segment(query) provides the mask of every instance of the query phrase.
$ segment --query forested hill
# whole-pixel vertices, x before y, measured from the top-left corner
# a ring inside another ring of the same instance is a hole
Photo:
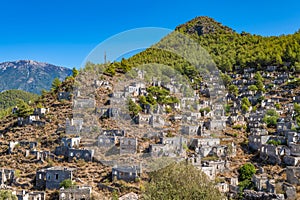
[[[197,40],[202,47],[207,50],[220,70],[227,72],[235,71],[237,67],[242,68],[253,67],[262,70],[268,66],[278,65],[278,70],[287,70],[291,71],[295,70],[300,72],[300,31],[287,35],[265,37],[244,32],[238,33],[232,29],[223,25],[211,18],[207,17],[196,17],[196,18],[182,25],[179,25],[175,30]],[[106,74],[114,75],[117,71],[123,73],[140,64],[151,63],[160,63],[172,66],[182,73],[190,78],[197,79],[195,68],[182,58],[169,52],[153,48],[148,48],[148,49],[135,55],[128,59],[124,59],[120,62],[114,62],[106,69]]]
[[[206,49],[212,56],[218,67],[223,71],[233,71],[235,66],[264,68],[265,66],[272,65],[282,66],[285,69],[294,70],[296,66],[298,71],[300,67],[300,31],[296,32],[293,34],[277,36],[265,37],[244,32],[238,33],[208,17],[196,17],[196,18],[182,25],[178,26],[175,30],[185,34],[187,34],[196,39],[202,47]]]
[[[34,102],[38,97],[38,95],[20,90],[6,90],[8,91],[1,92],[0,95],[0,110],[9,108],[13,106],[16,106],[19,100],[23,100],[23,101],[28,103],[29,101]]]

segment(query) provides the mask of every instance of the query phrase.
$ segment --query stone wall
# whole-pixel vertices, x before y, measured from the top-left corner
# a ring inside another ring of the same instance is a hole
[[[64,189],[66,188],[61,188],[59,192],[59,200],[68,200],[72,199],[77,200],[82,200],[82,199],[86,200],[90,200],[91,198],[91,196],[92,188],[87,186],[80,186],[76,187],[75,187]]]
[[[262,192],[258,192],[251,190],[244,190],[244,198],[242,199],[247,200],[263,200],[261,199],[266,200],[283,200],[285,199],[283,194],[278,194]]]
[[[300,185],[300,167],[292,167],[288,166],[287,168],[286,166],[286,172],[287,182],[291,184]]]

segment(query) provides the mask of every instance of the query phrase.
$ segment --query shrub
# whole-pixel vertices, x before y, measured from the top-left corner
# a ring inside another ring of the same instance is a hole
[[[63,180],[60,184],[61,189],[63,186],[65,188],[69,188],[75,185],[72,181],[71,179],[67,179]]]
[[[240,181],[249,180],[251,180],[252,175],[256,173],[256,170],[253,164],[251,163],[247,163],[243,165],[239,170],[239,177]]]
[[[11,191],[7,190],[0,190],[0,200],[17,200],[17,198],[14,194],[13,195]]]
[[[239,130],[243,128],[243,126],[239,124],[235,125],[233,125],[232,128],[235,129],[239,129]]]
[[[142,198],[146,200],[151,199],[180,199],[184,200],[197,199],[208,199],[213,200],[222,199],[222,194],[217,190],[212,182],[210,182],[206,175],[202,172],[191,165],[181,162],[183,163],[174,163],[163,169],[154,172],[150,174],[150,182],[145,185],[145,191]]]
[[[276,146],[281,145],[281,141],[277,140],[270,140],[266,143],[269,144],[271,144]]]

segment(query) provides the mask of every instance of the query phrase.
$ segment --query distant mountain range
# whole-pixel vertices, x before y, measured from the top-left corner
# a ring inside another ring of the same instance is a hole
[[[18,60],[20,61],[8,62],[0,63],[0,92],[7,90],[15,89],[22,90],[33,93],[40,94],[42,89],[50,90],[52,81],[57,77],[62,81],[66,77],[72,74],[72,70],[68,68],[56,66],[51,64],[33,61],[31,60]]]

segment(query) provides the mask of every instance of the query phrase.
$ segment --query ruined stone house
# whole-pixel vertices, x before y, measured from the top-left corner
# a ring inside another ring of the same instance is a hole
[[[79,134],[81,130],[83,127],[83,118],[73,118],[71,119],[67,118],[66,121],[66,134]]]
[[[34,112],[33,114],[39,116],[40,117],[44,117],[46,114],[47,113],[49,112],[49,108],[36,108],[35,107]]]
[[[149,124],[154,128],[163,128],[165,124],[165,121],[163,117],[161,116],[163,115],[157,114],[152,114],[150,120],[149,119]]]
[[[14,194],[17,196],[18,200],[46,200],[46,196],[45,192],[41,191],[33,191],[29,192],[24,190],[20,191],[19,191]]]
[[[276,127],[277,125],[277,133],[279,134],[283,134],[291,130],[292,126],[292,122],[289,120],[285,120],[283,117],[282,119],[278,119],[280,120],[278,121]]]
[[[73,174],[76,169],[74,168],[61,167],[55,166],[57,167],[52,167],[44,169],[38,170],[36,173],[36,188],[39,189],[59,189],[60,187],[60,183],[65,180],[69,179],[72,180],[73,178]]]
[[[102,130],[102,134],[106,136],[111,136],[124,137],[126,136],[125,131],[126,130],[120,130],[115,129],[111,130]]]
[[[99,135],[97,139],[97,146],[101,148],[109,148],[115,146],[115,145],[117,142],[118,141],[116,136]]]
[[[22,117],[18,117],[18,122],[17,120],[18,126],[34,125],[35,126],[44,126],[45,124],[45,122],[40,120],[40,117],[37,115],[31,115],[29,116],[24,118]]]
[[[71,100],[71,93],[69,92],[59,92],[58,95],[58,99],[59,101],[66,100]]]
[[[9,143],[8,150],[8,154],[12,154],[13,153],[15,148],[19,146],[32,150],[34,150],[38,145],[38,143],[37,142],[27,141],[19,141],[13,142],[15,141],[10,141]]]
[[[123,137],[121,138],[120,139],[120,155],[129,154],[135,154],[137,151],[138,143],[137,138],[133,138]]]
[[[61,143],[63,144],[61,145],[67,147],[71,148],[75,147],[79,147],[80,141],[81,139],[78,135],[77,137],[69,138],[62,138]]]
[[[296,167],[288,166],[286,168],[286,176],[287,180],[286,181],[291,184],[296,185],[300,185],[300,167]]]
[[[124,195],[118,198],[120,199],[117,200],[138,200],[139,198],[139,197],[136,193],[132,192],[129,193]]]
[[[216,130],[220,131],[225,129],[226,127],[227,117],[221,117],[219,118],[214,118],[209,121],[209,125],[208,129],[211,130]]]
[[[73,102],[73,108],[76,109],[84,109],[95,108],[96,103],[95,99],[82,99],[76,98],[78,99],[74,99]]]
[[[87,162],[92,161],[93,159],[94,154],[94,150],[84,149],[78,149],[80,142],[80,137],[77,137],[73,138],[62,138],[62,145],[55,148],[55,152],[54,150],[55,155],[59,156],[62,155],[69,161],[70,161],[73,159],[82,159]]]
[[[181,157],[185,156],[184,146],[188,147],[187,146],[187,141],[185,138],[181,137],[162,137],[161,139],[160,137],[160,142],[157,144],[151,144],[149,147],[149,151],[151,156],[154,157]]]
[[[289,155],[285,155],[283,158],[283,162],[288,166],[299,166],[300,164],[300,157],[298,156]]]
[[[249,135],[248,139],[249,143],[248,144],[250,149],[254,150],[256,151],[261,149],[261,146],[266,144],[270,141],[272,140],[276,141],[280,141],[281,144],[284,144],[285,142],[285,137],[281,136],[267,135]]]
[[[201,131],[200,126],[196,125],[182,125],[181,128],[181,133],[184,135],[192,136],[196,136],[201,134]]]
[[[254,184],[258,192],[259,191],[264,191],[270,193],[275,193],[275,180],[270,178],[267,174],[263,173],[264,174],[254,174],[252,177],[252,181]]]
[[[112,169],[112,180],[116,180],[115,179],[119,180],[123,180],[128,182],[135,181],[136,179],[141,177],[142,171],[142,166],[140,165],[134,165],[132,166],[114,166]]]
[[[260,151],[260,158],[263,160],[265,160],[272,164],[281,164],[283,156],[288,155],[290,155],[290,150],[287,146],[281,145],[276,146],[272,144],[264,144],[266,145],[262,145]]]
[[[226,182],[220,182],[216,184],[216,188],[222,193],[226,193],[229,192],[229,184]]]
[[[59,191],[59,200],[91,200],[92,198],[92,187],[88,186],[73,186],[75,187],[67,188],[61,188]]]
[[[25,157],[29,157],[27,156],[31,155],[35,156],[35,159],[42,161],[43,161],[51,157],[52,159],[53,157],[53,156],[50,151],[40,151],[33,149],[35,150],[26,150],[25,155]]]
[[[69,147],[68,152],[67,158],[69,162],[73,159],[75,158],[77,160],[81,159],[87,162],[93,161],[94,154],[94,150],[86,149],[78,149],[70,148]]]
[[[1,170],[0,168],[0,186],[3,185],[10,185],[14,182],[15,176],[15,170],[10,169],[6,169],[2,168]]]
[[[150,120],[152,116],[149,114],[138,114],[137,118],[136,116],[134,120],[136,124],[137,124],[141,127],[146,126],[150,124]]]
[[[220,145],[220,138],[206,137],[208,138],[195,138],[191,139],[191,147],[195,148],[199,148],[203,146],[211,146],[211,147]]]

